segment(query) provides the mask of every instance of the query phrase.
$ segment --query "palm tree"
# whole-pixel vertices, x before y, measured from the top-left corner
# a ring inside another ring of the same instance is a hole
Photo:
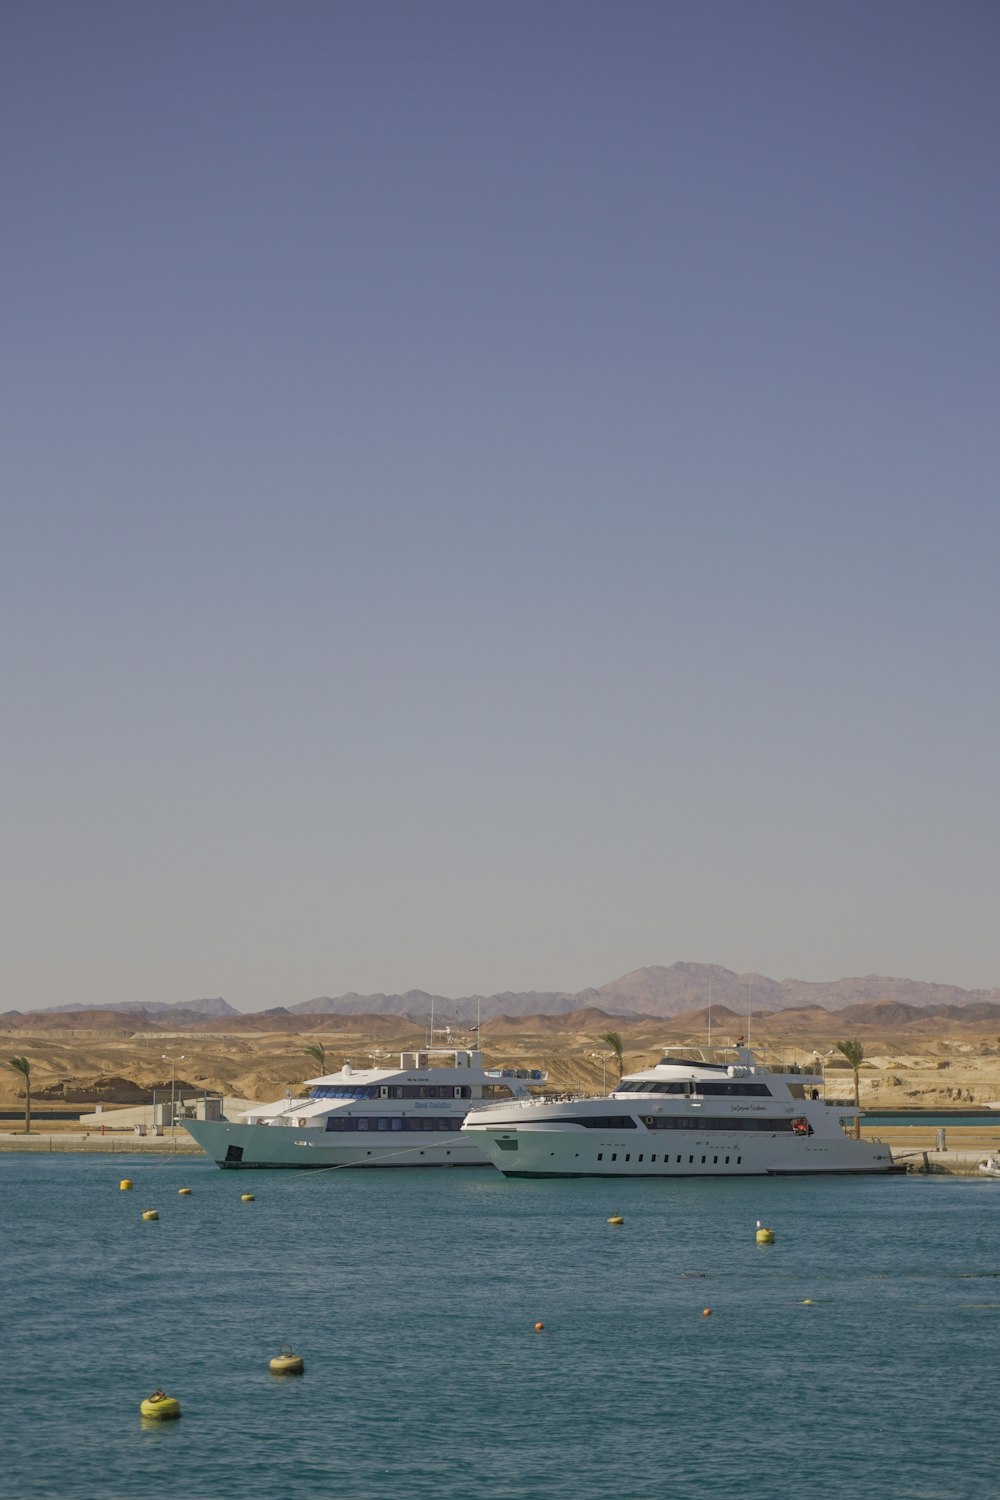
[[[838,1041],[835,1046],[846,1058],[852,1069],[853,1073],[855,1100],[856,1107],[860,1110],[860,1083],[859,1074],[860,1066],[864,1058],[864,1051],[863,1044],[856,1038],[852,1040]],[[860,1139],[860,1114],[855,1119],[854,1135],[856,1139]]]
[[[23,1057],[14,1057],[8,1060],[9,1067],[22,1075],[25,1081],[25,1134],[30,1133],[31,1125],[31,1097],[30,1074],[30,1063],[28,1059]]]
[[[322,1043],[316,1043],[308,1046],[304,1049],[306,1054],[316,1059],[320,1066],[320,1073],[325,1075],[326,1071],[325,1049]]]
[[[622,1037],[618,1033],[609,1031],[601,1036],[600,1040],[608,1046],[614,1056],[618,1070],[620,1083],[623,1073],[624,1066]]]

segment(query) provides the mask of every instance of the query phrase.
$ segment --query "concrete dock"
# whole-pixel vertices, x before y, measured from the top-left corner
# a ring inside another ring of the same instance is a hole
[[[908,1173],[933,1173],[951,1175],[979,1175],[978,1168],[986,1153],[981,1151],[955,1150],[936,1151],[932,1150],[921,1151],[910,1149],[891,1148],[894,1164],[905,1165]]]
[[[21,1132],[0,1132],[0,1151],[16,1151],[37,1153],[60,1152],[95,1153],[120,1155],[205,1156],[200,1147],[180,1128],[175,1139],[168,1134],[163,1136],[137,1136],[132,1132],[107,1132],[102,1136],[99,1131],[87,1132],[61,1129],[49,1132],[43,1129],[32,1129],[30,1136]]]

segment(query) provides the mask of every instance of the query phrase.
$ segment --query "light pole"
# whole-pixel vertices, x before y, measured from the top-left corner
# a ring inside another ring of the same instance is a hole
[[[161,1059],[170,1061],[172,1066],[171,1089],[171,1137],[175,1138],[176,1120],[175,1090],[176,1072],[176,1062],[185,1058],[184,1054],[174,1056],[162,1054]]]
[[[591,1057],[596,1060],[599,1059],[602,1063],[603,1078],[602,1085],[602,1090],[605,1095],[607,1094],[607,1062],[609,1054],[605,1053],[590,1053]]]

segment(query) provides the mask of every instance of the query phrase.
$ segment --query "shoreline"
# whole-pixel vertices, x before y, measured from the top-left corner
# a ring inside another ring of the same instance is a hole
[[[83,1132],[33,1132],[28,1137],[21,1133],[0,1133],[0,1152],[96,1154],[114,1155],[121,1158],[145,1155],[168,1157],[200,1158],[208,1163],[211,1159],[194,1140],[187,1136],[169,1137],[139,1137],[109,1134],[104,1136]],[[978,1164],[986,1153],[997,1150],[1000,1140],[955,1143],[951,1149],[938,1150],[930,1140],[913,1140],[912,1135],[936,1136],[936,1131],[928,1128],[925,1132],[917,1129],[894,1131],[894,1135],[909,1135],[910,1139],[888,1141],[894,1165],[905,1166],[907,1175],[951,1175],[978,1176]],[[1000,1128],[993,1134],[1000,1138]]]

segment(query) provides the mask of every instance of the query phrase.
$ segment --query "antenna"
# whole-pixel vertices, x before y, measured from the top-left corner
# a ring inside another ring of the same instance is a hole
[[[432,995],[431,1001],[429,1025],[428,1046],[429,1049],[433,1047],[434,1017],[434,998]]]
[[[707,1018],[708,1038],[708,1047],[710,1053],[711,1051],[712,1042],[711,1039],[711,1018],[712,996],[712,978],[710,973],[709,978],[709,990]]]
[[[746,1040],[746,1044],[749,1049],[750,1043],[751,1009],[752,983],[748,982],[747,991],[747,1017]]]

